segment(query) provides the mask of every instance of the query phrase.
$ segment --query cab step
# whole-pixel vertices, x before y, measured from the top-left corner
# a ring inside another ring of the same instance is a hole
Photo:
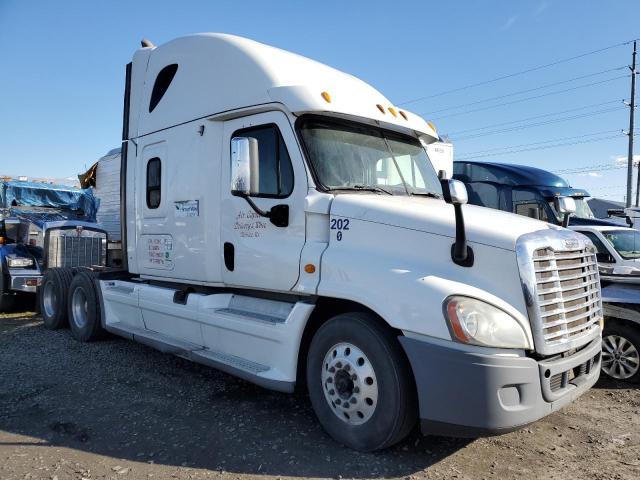
[[[296,303],[285,302],[238,295],[233,295],[227,307],[215,309],[215,313],[240,318],[262,321],[274,324],[285,323]]]
[[[204,365],[209,366],[238,377],[265,388],[289,393],[294,391],[295,383],[267,377],[272,368],[240,357],[217,351],[211,350],[199,345],[175,339],[159,333],[125,324],[121,322],[106,324],[106,329],[112,333],[138,342],[156,349],[164,353],[169,353]]]

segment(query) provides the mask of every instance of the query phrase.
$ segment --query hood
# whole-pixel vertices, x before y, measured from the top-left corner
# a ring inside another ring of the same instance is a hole
[[[572,216],[570,216],[569,221],[569,226],[602,226],[625,227],[629,226],[625,223],[620,223],[609,220],[603,219],[587,218],[583,218]]]
[[[345,217],[420,231],[455,238],[455,219],[453,206],[439,199],[424,197],[393,196],[373,194],[342,194],[336,196],[332,203],[331,215]],[[516,241],[521,235],[535,231],[560,228],[541,221],[522,216],[488,208],[471,205],[463,205],[463,210],[467,237],[468,241],[509,250],[515,250]]]

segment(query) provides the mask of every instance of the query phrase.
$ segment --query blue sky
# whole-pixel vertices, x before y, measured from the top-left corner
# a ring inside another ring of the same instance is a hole
[[[395,104],[432,95],[589,52],[640,37],[640,4],[637,0],[595,1],[409,1],[208,1],[36,1],[0,0],[0,140],[0,174],[64,178],[80,172],[108,150],[119,145],[124,68],[143,36],[159,44],[186,33],[217,31],[241,35],[314,58],[357,76],[379,88]],[[457,158],[491,154],[476,159],[526,164],[552,170],[566,170],[604,164],[614,165],[617,158],[627,156],[627,137],[617,133],[628,128],[628,112],[621,100],[629,97],[628,70],[616,69],[630,63],[631,48],[628,44],[518,76],[406,104],[406,108],[433,120],[441,134],[451,134]],[[622,201],[625,189],[625,169],[568,173],[564,176],[574,185],[589,189],[593,195]],[[538,149],[560,143],[576,143],[562,147]]]

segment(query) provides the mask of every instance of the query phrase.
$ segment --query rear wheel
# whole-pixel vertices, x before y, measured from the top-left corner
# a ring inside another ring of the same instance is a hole
[[[397,340],[391,331],[378,323],[376,318],[366,313],[349,313],[336,316],[321,327],[312,340],[307,361],[307,376],[309,393],[313,407],[323,427],[335,440],[357,450],[370,451],[386,448],[403,439],[415,424],[417,416],[417,403],[410,367]]]
[[[69,323],[72,334],[78,341],[87,342],[98,340],[104,337],[105,332],[101,324],[101,314],[98,296],[95,283],[95,277],[93,273],[88,271],[80,271],[74,277],[69,289],[68,298],[68,313]]]
[[[619,380],[636,383],[640,383],[640,330],[636,325],[619,324],[615,323],[610,326],[606,325],[603,335],[602,368],[603,373],[612,378]]]
[[[70,268],[51,268],[45,274],[43,278],[39,296],[39,305],[45,327],[52,330],[59,329],[67,326],[67,294],[74,274]]]

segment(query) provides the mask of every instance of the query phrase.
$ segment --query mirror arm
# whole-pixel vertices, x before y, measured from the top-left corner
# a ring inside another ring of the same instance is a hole
[[[467,244],[466,234],[463,214],[462,209],[462,205],[458,203],[453,203],[456,223],[456,238],[454,243],[451,248],[451,256],[454,263],[464,267],[471,267],[474,263],[474,257],[473,250]]]
[[[567,228],[569,224],[571,214],[568,212],[566,213],[565,213],[563,218],[562,225],[565,228]]]
[[[456,224],[456,233],[455,242],[451,247],[451,257],[453,262],[458,265],[465,267],[472,267],[474,263],[474,256],[472,248],[467,245],[466,233],[462,208],[462,204],[458,202],[454,202],[451,193],[448,180],[441,178],[440,180],[443,192],[443,196],[446,203],[453,204]]]
[[[237,195],[245,199],[247,202],[256,213],[261,216],[266,218],[270,218],[270,212],[262,210],[251,200],[250,196],[241,194],[242,195]]]
[[[238,192],[234,192],[231,194],[244,198],[254,211],[259,215],[270,220],[272,224],[278,227],[287,227],[289,224],[289,206],[285,204],[283,205],[276,205],[268,211],[264,211],[257,206],[250,197],[249,195]]]

